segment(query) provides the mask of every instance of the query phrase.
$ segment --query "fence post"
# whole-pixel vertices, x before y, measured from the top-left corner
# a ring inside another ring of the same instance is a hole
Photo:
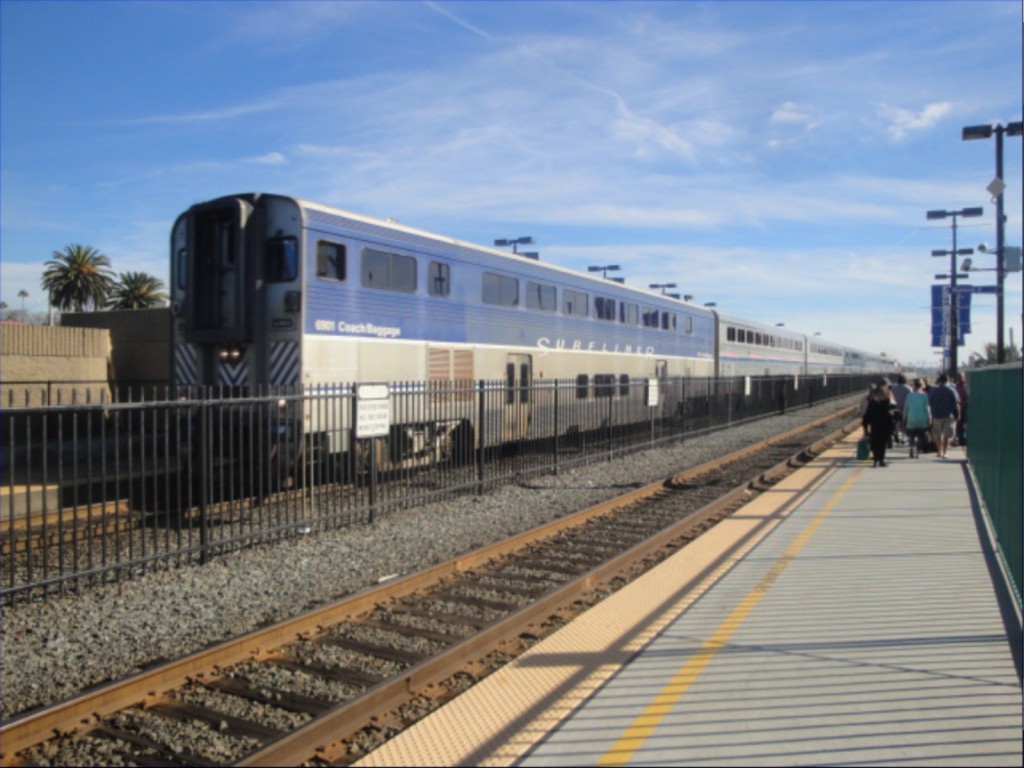
[[[209,490],[208,485],[210,477],[209,466],[211,460],[209,443],[210,439],[209,409],[211,404],[204,398],[200,405],[199,435],[200,443],[199,472],[199,513],[200,535],[200,563],[204,565],[209,562],[209,517],[208,513],[209,499]]]
[[[369,523],[374,522],[378,501],[378,468],[377,464],[378,442],[379,438],[375,437],[369,438],[370,456],[370,487],[369,510]]]
[[[478,435],[477,460],[477,493],[482,495],[483,491],[486,429],[485,426],[485,382],[482,378],[478,383],[478,409],[477,413]]]
[[[559,392],[560,388],[558,379],[554,379],[554,425],[553,442],[554,464],[554,473],[557,477],[559,473],[559,448],[560,430],[559,407]]]
[[[654,415],[655,407],[651,405],[647,401],[647,405],[649,416],[649,427],[650,447],[653,447],[655,443],[655,438]],[[650,386],[648,382],[646,386]],[[646,401],[646,394],[645,399]]]
[[[613,444],[613,440],[614,394],[614,389],[609,393],[608,400],[608,427],[607,431],[608,451],[608,460],[611,461],[614,457]]]

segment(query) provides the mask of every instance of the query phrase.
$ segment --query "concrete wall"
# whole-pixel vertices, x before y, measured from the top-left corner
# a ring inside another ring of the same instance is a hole
[[[4,323],[0,329],[0,402],[4,406],[33,406],[56,402],[71,403],[75,397],[80,402],[111,397],[108,384],[111,355],[110,334],[106,329],[53,327]]]
[[[111,378],[117,385],[147,385],[166,386],[170,381],[170,312],[168,308],[117,310],[61,314],[61,326],[81,328],[103,328],[109,331],[112,349],[111,366]]]

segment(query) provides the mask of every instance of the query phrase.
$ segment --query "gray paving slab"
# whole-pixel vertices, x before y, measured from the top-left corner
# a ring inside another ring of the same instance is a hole
[[[1020,644],[1019,630],[1002,612],[972,502],[963,452],[953,448],[945,461],[930,454],[913,460],[897,447],[887,467],[872,468],[870,462],[847,461],[778,528],[519,763],[528,766],[604,764],[655,765],[1022,765],[1022,691],[1011,643]]]

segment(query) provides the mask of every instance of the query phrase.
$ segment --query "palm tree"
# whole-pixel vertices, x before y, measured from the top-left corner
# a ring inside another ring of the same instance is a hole
[[[26,289],[22,289],[18,292],[18,296],[22,299],[22,313],[25,314],[25,300],[29,295]]]
[[[118,282],[114,285],[108,306],[112,309],[138,309],[155,307],[166,301],[168,297],[164,290],[165,286],[163,282],[157,278],[142,272],[125,272],[119,276]]]
[[[113,289],[114,281],[109,258],[90,246],[72,244],[65,247],[63,252],[54,251],[52,259],[46,262],[41,286],[49,293],[51,305],[61,310],[70,309],[77,311],[102,307]]]

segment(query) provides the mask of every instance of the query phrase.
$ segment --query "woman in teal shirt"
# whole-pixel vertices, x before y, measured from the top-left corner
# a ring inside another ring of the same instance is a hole
[[[919,378],[915,378],[913,382],[913,391],[907,395],[903,410],[904,429],[908,436],[909,440],[910,458],[918,458],[924,435],[930,427],[932,422],[928,397],[923,390],[923,381]]]

